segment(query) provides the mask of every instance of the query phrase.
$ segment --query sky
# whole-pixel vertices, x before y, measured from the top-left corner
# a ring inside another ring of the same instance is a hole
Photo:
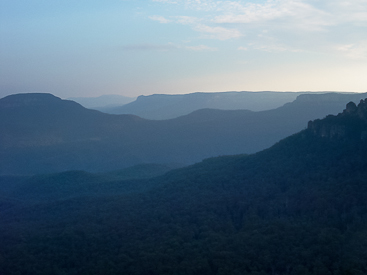
[[[154,94],[178,94],[198,92],[249,91],[334,91],[367,92],[367,0],[262,0],[238,1],[187,0],[0,0],[0,97],[16,93],[40,92],[51,93],[62,98],[73,97],[92,97],[107,94],[118,94],[131,97]]]

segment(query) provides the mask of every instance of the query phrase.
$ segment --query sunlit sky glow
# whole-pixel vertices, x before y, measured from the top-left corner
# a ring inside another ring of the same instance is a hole
[[[0,97],[10,94],[24,92],[49,92],[61,97],[82,96],[98,96],[104,94],[119,94],[127,96],[146,95],[156,93],[180,93],[224,91],[340,91],[367,92],[367,0],[278,0],[256,1],[170,0],[51,0],[0,0]]]

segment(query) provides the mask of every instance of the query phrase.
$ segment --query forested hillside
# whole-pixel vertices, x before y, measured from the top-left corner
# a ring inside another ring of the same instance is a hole
[[[212,158],[191,166],[171,171],[161,176],[145,180],[107,181],[79,173],[60,174],[67,182],[60,178],[57,185],[53,184],[56,179],[43,181],[36,177],[7,177],[1,185],[8,195],[1,198],[0,256],[0,273],[7,274],[245,274],[367,274],[367,237],[367,160],[365,156],[367,151],[367,101],[362,101],[357,105],[350,102],[342,113],[309,123],[306,129],[281,141],[268,149],[252,155],[241,155]],[[79,191],[75,186],[91,186],[90,191]],[[72,187],[74,191],[72,196],[65,191]],[[94,192],[98,186],[100,182],[101,192]]]

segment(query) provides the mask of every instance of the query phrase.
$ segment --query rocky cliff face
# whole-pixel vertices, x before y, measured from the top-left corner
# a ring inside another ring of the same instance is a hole
[[[346,109],[341,113],[336,116],[330,115],[323,119],[322,120],[318,119],[314,121],[310,121],[308,124],[308,130],[314,134],[325,138],[336,139],[342,139],[351,138],[361,140],[367,140],[367,99],[362,99],[357,106],[354,102],[350,102],[346,105]]]

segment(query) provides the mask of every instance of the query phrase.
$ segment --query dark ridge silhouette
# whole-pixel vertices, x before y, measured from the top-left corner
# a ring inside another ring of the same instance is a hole
[[[332,139],[346,139],[350,140],[357,139],[355,140],[363,139],[363,140],[367,139],[367,100],[361,100],[358,106],[353,102],[348,103],[345,110],[341,113],[336,116],[331,115],[322,120],[309,121],[308,127],[314,134]]]

